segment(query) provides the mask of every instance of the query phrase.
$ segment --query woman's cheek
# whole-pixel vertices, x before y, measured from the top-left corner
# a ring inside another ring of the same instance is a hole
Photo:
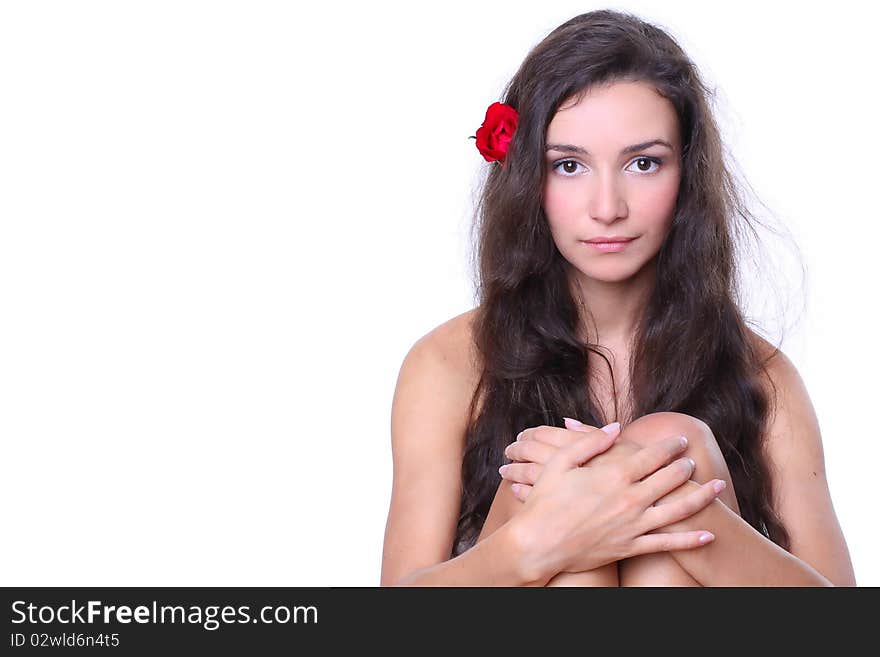
[[[551,182],[544,186],[544,208],[548,218],[557,223],[571,214],[571,201],[566,195],[561,193]]]
[[[665,226],[671,223],[675,208],[678,192],[678,176],[660,181],[657,185],[649,189],[642,189],[643,193],[639,195],[637,205],[630,204],[630,215],[646,218],[654,226]]]

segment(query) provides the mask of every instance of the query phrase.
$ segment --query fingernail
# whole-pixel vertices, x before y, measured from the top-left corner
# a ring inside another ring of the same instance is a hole
[[[620,428],[620,422],[614,422],[602,427],[602,431],[610,435],[616,433]]]
[[[584,426],[583,423],[575,419],[564,417],[564,421],[566,428],[571,429],[575,429]]]
[[[715,538],[714,535],[708,532],[703,532],[705,533],[701,534],[698,540],[700,544],[704,544],[707,543]]]
[[[686,448],[688,443],[687,438],[684,436],[680,436],[679,439],[680,443],[683,448]]]
[[[509,464],[506,464],[499,467],[499,473],[503,475],[505,473],[509,466]]]
[[[691,458],[687,458],[687,460],[690,464],[692,470],[695,470],[696,466],[696,465],[695,461]]]
[[[723,480],[716,480],[713,485],[713,489],[716,493],[720,493],[722,491],[726,488],[726,482]]]

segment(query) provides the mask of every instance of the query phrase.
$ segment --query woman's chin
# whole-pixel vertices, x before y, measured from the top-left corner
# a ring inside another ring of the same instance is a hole
[[[609,284],[622,283],[632,279],[639,270],[629,266],[609,267],[597,267],[584,270],[580,270],[582,279],[586,282],[603,283]]]

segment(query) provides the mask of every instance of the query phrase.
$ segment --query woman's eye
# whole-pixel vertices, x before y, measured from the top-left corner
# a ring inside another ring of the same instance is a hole
[[[649,169],[651,164],[656,164],[658,169],[662,161],[657,158],[642,156],[633,160],[632,164],[636,165],[636,170],[641,173],[654,173],[657,169]]]
[[[636,172],[643,173],[655,173],[659,168],[662,162],[659,158],[643,156],[637,158],[631,162],[627,169],[636,164]],[[578,167],[584,166],[574,160],[561,160],[553,165],[554,170],[558,172],[564,177],[572,177],[578,173]],[[656,168],[651,168],[652,164],[656,165]]]
[[[562,160],[554,164],[553,168],[559,172],[565,177],[572,177],[577,171],[577,167],[582,167],[583,165],[576,161],[572,160]]]

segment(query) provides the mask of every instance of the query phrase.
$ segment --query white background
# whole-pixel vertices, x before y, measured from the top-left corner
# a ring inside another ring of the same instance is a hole
[[[483,2],[429,9],[417,3],[151,2],[5,2],[0,18],[0,585],[377,585],[391,480],[390,405],[401,360],[418,337],[474,305],[468,240],[474,191],[486,165],[470,137],[530,49],[558,24],[589,9],[618,6],[665,27],[682,43],[718,95],[716,107],[728,147],[773,220],[796,241],[806,278],[778,252],[782,274],[773,278],[789,296],[784,349],[803,376],[820,419],[832,494],[861,585],[880,585],[876,471],[880,450],[871,414],[877,407],[877,211],[876,38],[866,2],[836,2],[833,9],[776,3],[695,3]],[[778,308],[766,313],[767,334],[775,339]]]

